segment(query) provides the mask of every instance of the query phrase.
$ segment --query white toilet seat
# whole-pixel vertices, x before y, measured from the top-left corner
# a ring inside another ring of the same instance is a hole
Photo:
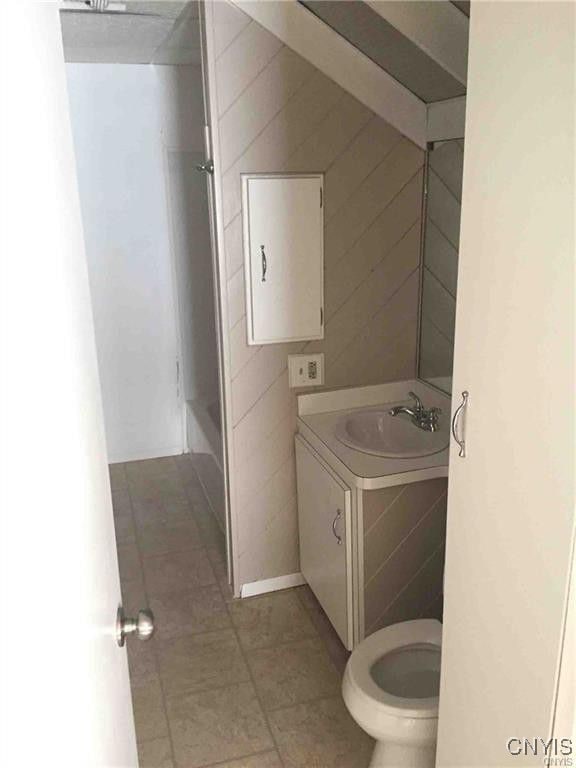
[[[361,642],[349,658],[346,673],[349,684],[354,688],[356,697],[363,698],[376,717],[378,713],[395,717],[421,719],[438,718],[438,696],[426,698],[405,698],[394,695],[383,689],[376,683],[371,674],[373,664],[392,651],[398,651],[407,647],[419,644],[429,644],[441,648],[442,625],[434,619],[422,619],[395,624],[378,631]]]

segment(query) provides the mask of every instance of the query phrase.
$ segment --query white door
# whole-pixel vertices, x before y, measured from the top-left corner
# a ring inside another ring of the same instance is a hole
[[[17,768],[36,766],[126,768],[138,765],[126,654],[115,642],[114,629],[120,594],[91,308],[72,149],[59,18],[56,3],[3,3],[0,12],[0,81],[3,117],[0,126],[0,252],[0,321],[2,368],[0,379],[0,494],[0,603],[2,610],[2,631],[0,635],[0,764]]]
[[[575,100],[574,71],[575,36],[573,3],[473,3],[471,17],[465,153],[456,327],[453,409],[460,404],[462,390],[470,391],[465,418],[466,457],[462,459],[451,443],[442,670],[437,766],[543,765],[543,755],[510,754],[523,747],[510,738],[548,738],[551,734],[574,523],[575,432],[574,427],[574,234]]]
[[[322,176],[256,176],[244,175],[243,180],[243,213],[245,273],[248,305],[247,310],[249,344],[259,344],[323,338],[323,219]]]
[[[351,491],[310,446],[300,436],[296,436],[296,453],[301,571],[347,649],[352,649],[352,591],[350,521]]]

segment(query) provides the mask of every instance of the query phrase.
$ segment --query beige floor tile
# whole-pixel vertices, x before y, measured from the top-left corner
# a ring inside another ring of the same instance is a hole
[[[177,477],[169,481],[165,478],[158,480],[153,480],[128,486],[132,502],[135,510],[137,503],[148,502],[160,503],[165,507],[176,504],[180,506],[184,505],[189,506],[189,502],[184,488],[180,486]]]
[[[234,599],[233,591],[231,586],[228,582],[228,577],[225,547],[225,541],[222,546],[213,547],[207,547],[207,553],[212,566],[225,601],[229,602]]]
[[[163,514],[162,502],[162,498],[152,499],[144,499],[135,497],[132,502],[134,520],[137,526],[143,526],[163,521],[165,518]],[[185,505],[179,515],[179,519],[185,519],[187,516],[188,507]]]
[[[308,585],[304,585],[295,589],[295,591],[310,617],[320,636],[334,665],[342,677],[350,653],[343,644],[317,599]]]
[[[141,741],[168,735],[168,728],[165,714],[163,696],[158,676],[140,680],[136,679],[131,681],[132,696],[137,740]]]
[[[142,680],[157,674],[157,668],[154,647],[154,638],[145,642],[138,641],[135,637],[127,638],[127,647],[130,676],[131,680]],[[129,581],[121,584],[122,600],[125,616],[136,617],[139,610],[149,608],[145,592],[143,582],[139,581]]]
[[[283,764],[269,732],[260,701],[269,711],[286,768],[363,768],[367,763],[372,744],[350,719],[339,696],[340,678],[327,657],[346,659],[347,654],[309,589],[292,590],[241,601],[233,600],[227,581],[224,540],[205,498],[197,477],[182,456],[163,461],[137,462],[115,471],[114,507],[117,525],[123,601],[127,615],[136,615],[140,608],[150,607],[156,615],[157,635],[149,643],[127,642],[141,768],[198,768],[215,764],[222,768],[280,768]],[[227,603],[260,693],[257,697],[231,623]],[[142,552],[143,582],[137,548],[131,539],[134,533]],[[174,749],[172,753],[164,707],[168,709]]]
[[[184,521],[192,519],[190,506],[187,500],[184,498],[176,500],[173,499],[168,501],[159,496],[154,498],[135,498],[132,503],[134,518],[137,527],[141,527],[166,522]]]
[[[231,685],[235,683],[246,682],[250,679],[249,672],[234,631],[230,629],[196,635],[188,635],[168,641],[159,641],[158,646],[158,658],[159,668],[166,696],[170,696]]]
[[[173,456],[172,458],[174,462],[179,469],[186,466],[190,463],[190,453],[184,453],[177,455]]]
[[[318,637],[272,648],[247,651],[247,658],[263,707],[269,711],[323,697],[339,695],[341,680],[329,657],[322,641]]]
[[[172,474],[167,474],[161,477],[155,478],[151,481],[157,490],[167,499],[171,497],[186,497],[186,492],[184,484],[177,469]]]
[[[142,571],[138,549],[135,542],[129,542],[127,543],[120,543],[117,548],[118,554],[118,561],[120,577],[122,582],[136,581],[134,582],[142,581]]]
[[[201,483],[197,476],[194,480],[184,477],[182,480],[182,484],[186,493],[189,503],[199,508],[202,508],[209,503]]]
[[[230,605],[233,622],[237,629],[242,646],[247,649],[263,648],[296,641],[302,639],[317,636],[316,630],[296,595],[293,591],[284,591],[249,599],[233,601]]]
[[[173,697],[166,700],[177,768],[196,768],[273,749],[274,745],[262,711],[251,683],[242,683],[230,687]]]
[[[122,582],[121,587],[122,603],[126,615],[131,616],[135,616],[139,610],[144,609],[148,607],[143,582],[139,580],[127,581]]]
[[[213,547],[220,548],[225,547],[225,535],[222,530],[213,513],[210,511],[211,520],[203,522],[198,522],[201,533],[202,541],[206,547]]]
[[[209,558],[215,569],[222,575],[227,577],[226,543],[224,536],[218,545],[207,547],[207,551]]]
[[[125,464],[115,464],[113,465],[109,465],[109,469],[111,490],[114,491],[122,490],[127,488],[127,479],[125,471]]]
[[[218,585],[214,584],[203,587],[198,587],[192,591],[163,595],[151,599],[150,605],[156,620],[156,636],[160,639],[169,639],[183,635],[217,630],[229,627],[231,623],[227,608]]]
[[[189,517],[191,510],[191,505],[183,490],[181,493],[165,494],[162,495],[162,510],[163,514],[167,519],[174,518],[185,513]]]
[[[204,493],[202,485],[196,471],[191,464],[186,468],[179,467],[181,481],[188,494],[189,498],[193,500],[197,499],[200,500],[204,497]]]
[[[228,584],[227,579],[222,581],[219,580],[220,588],[223,596],[226,603],[229,604],[238,599],[234,597],[232,586]]]
[[[341,698],[335,697],[280,710],[270,714],[270,724],[282,758],[286,768],[365,768],[369,763],[374,743],[356,724],[349,715]]]
[[[133,480],[142,477],[154,477],[174,473],[177,469],[177,464],[173,456],[129,462],[127,462],[123,465],[125,469],[128,480]]]
[[[154,644],[154,639],[143,642],[134,637],[127,638],[127,650],[130,678],[131,682],[143,682],[152,678],[158,678],[158,668]]]
[[[195,468],[190,454],[185,456],[185,460],[178,462],[178,467],[180,478],[185,487],[194,490],[202,489],[201,483]]]
[[[139,768],[174,768],[171,744],[169,738],[160,738],[138,743]]]
[[[204,514],[208,512],[211,514],[211,509],[205,493],[201,485],[188,485],[185,485],[185,487],[187,498],[194,513],[198,515]]]
[[[150,556],[190,550],[200,548],[202,543],[198,526],[190,516],[190,519],[176,520],[163,520],[138,528],[138,545],[143,556]]]
[[[192,500],[191,505],[193,516],[197,523],[206,546],[219,548],[225,551],[225,536],[212,510],[207,501],[200,504]]]
[[[166,490],[183,489],[183,483],[179,470],[175,464],[161,472],[153,473],[142,471],[137,471],[127,470],[126,472],[129,490],[141,493],[147,489]]]
[[[282,764],[279,756],[276,751],[267,751],[267,752],[242,758],[240,759],[218,764],[218,768],[282,768]]]
[[[112,490],[112,501],[114,516],[117,517],[129,515],[130,517],[132,514],[132,506],[129,491],[126,489]]]
[[[147,591],[150,598],[165,594],[188,591],[192,590],[198,586],[205,586],[216,583],[216,579],[210,563],[204,550],[199,549],[193,551],[143,558],[144,575]]]
[[[114,516],[114,520],[116,541],[119,544],[134,542],[136,540],[135,533],[135,528],[132,516],[131,514],[123,514],[118,516]]]

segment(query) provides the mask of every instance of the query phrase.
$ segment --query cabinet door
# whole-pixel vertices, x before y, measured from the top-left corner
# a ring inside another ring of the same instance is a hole
[[[351,650],[353,641],[352,622],[352,588],[350,520],[351,491],[301,437],[296,436],[296,449],[299,525],[301,572],[319,601],[345,646]]]
[[[543,753],[515,756],[518,741],[507,747],[510,737],[549,739],[552,729],[574,530],[574,391],[574,211],[575,201],[574,166],[574,46],[576,17],[574,3],[475,3],[471,18],[463,194],[456,326],[453,408],[461,403],[463,390],[469,391],[468,406],[460,412],[458,431],[465,440],[465,456],[451,443],[443,637],[437,767],[544,765]]]
[[[242,180],[243,188],[243,215],[248,337],[249,344],[260,344],[323,338],[323,236],[322,175],[292,176],[260,176],[244,175]]]

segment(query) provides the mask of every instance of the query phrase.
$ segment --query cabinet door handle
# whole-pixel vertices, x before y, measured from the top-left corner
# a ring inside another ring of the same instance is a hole
[[[339,508],[335,517],[332,523],[332,531],[337,541],[337,545],[342,545],[342,537],[337,534],[336,530],[336,526],[338,522],[342,516],[342,512]]]
[[[266,281],[267,263],[267,261],[265,253],[265,247],[266,246],[262,245],[260,246],[261,250],[261,256],[262,272],[261,281],[264,282]]]
[[[459,457],[465,458],[466,454],[465,440],[463,435],[459,429],[460,417],[466,407],[469,394],[469,391],[462,391],[462,402],[455,411],[453,416],[451,428],[453,437],[459,447]]]

